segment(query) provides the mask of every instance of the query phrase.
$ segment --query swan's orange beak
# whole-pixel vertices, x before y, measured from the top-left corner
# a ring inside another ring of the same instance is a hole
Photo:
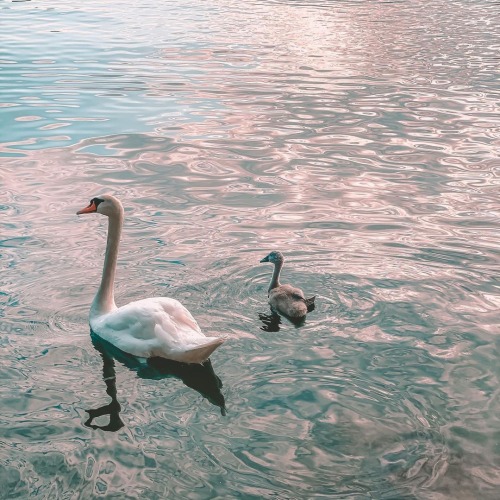
[[[97,207],[93,200],[87,207],[86,207],[78,211],[77,214],[78,215],[89,213],[92,213],[97,211]]]

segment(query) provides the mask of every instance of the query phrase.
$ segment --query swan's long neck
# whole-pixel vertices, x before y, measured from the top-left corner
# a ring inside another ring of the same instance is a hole
[[[109,217],[108,232],[105,258],[101,282],[97,293],[92,304],[91,311],[91,315],[101,315],[116,309],[114,298],[114,283],[118,253],[119,244],[123,222],[123,209]]]
[[[279,278],[281,270],[283,266],[283,261],[279,261],[275,262],[274,267],[273,274],[270,282],[268,291],[270,292],[273,289],[279,286],[280,286]]]

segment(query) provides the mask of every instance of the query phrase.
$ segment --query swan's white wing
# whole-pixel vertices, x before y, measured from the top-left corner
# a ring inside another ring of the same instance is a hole
[[[163,310],[175,323],[180,332],[185,332],[189,334],[196,332],[203,335],[201,330],[197,322],[186,307],[183,306],[178,300],[164,297],[160,297],[148,300],[155,301],[161,306]]]
[[[155,335],[155,328],[158,316],[152,308],[136,303],[130,303],[111,312],[91,319],[90,323],[93,331],[106,340],[124,351],[137,356],[146,357],[150,357],[152,351],[156,350],[159,346],[159,342]]]
[[[167,356],[176,359],[184,358],[183,353],[200,347],[213,345],[212,352],[223,340],[213,337],[206,337],[189,311],[177,300],[168,298],[158,297],[132,302],[104,315],[91,319],[91,326],[95,333],[125,351],[140,357],[161,356]]]
[[[163,322],[156,324],[156,333],[158,338],[165,338],[166,340],[171,336],[171,332],[175,327],[176,339],[176,347],[184,350],[195,349],[201,346],[219,345],[225,340],[215,337],[208,337],[204,335],[196,321],[188,310],[178,300],[167,298],[154,298],[162,308],[165,314],[162,318]]]

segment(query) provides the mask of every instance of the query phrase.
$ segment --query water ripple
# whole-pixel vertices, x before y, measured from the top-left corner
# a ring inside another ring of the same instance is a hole
[[[125,4],[119,10],[96,0],[80,4],[67,0],[54,5],[31,2],[3,2],[2,13],[6,34],[0,48],[1,180],[4,195],[0,204],[0,327],[2,420],[0,474],[8,496],[62,498],[72,491],[83,497],[261,497],[496,498],[498,487],[498,359],[499,261],[498,148],[500,132],[497,78],[500,15],[495,0],[408,2],[254,0],[237,6],[228,0]],[[106,234],[106,222],[100,217],[77,218],[74,212],[103,190],[121,196],[126,214],[116,285],[117,303],[155,295],[176,296],[191,310],[205,332],[230,335],[227,343],[213,355],[213,370],[195,378],[213,383],[201,388],[183,367],[157,367],[103,349],[88,335],[87,312],[100,277]],[[258,261],[273,248],[283,250],[287,259],[282,278],[317,296],[317,306],[300,328],[270,313],[266,296],[271,270]]]

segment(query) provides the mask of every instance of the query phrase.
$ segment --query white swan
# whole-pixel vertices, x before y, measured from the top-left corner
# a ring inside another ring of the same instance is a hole
[[[77,212],[77,214],[98,213],[105,215],[109,218],[107,244],[101,283],[90,309],[90,327],[94,333],[127,353],[140,357],[162,357],[173,360],[190,363],[201,363],[209,358],[212,352],[226,339],[214,337],[206,337],[189,311],[178,301],[172,298],[160,297],[149,298],[133,302],[118,308],[114,300],[114,283],[120,236],[123,223],[124,213],[121,201],[110,195],[102,195],[91,200],[88,206]]]
[[[262,262],[269,262],[274,264],[274,268],[268,291],[269,303],[272,309],[282,314],[295,321],[299,321],[305,318],[306,314],[314,309],[315,296],[306,299],[302,290],[291,285],[287,284],[280,284],[279,279],[280,273],[284,263],[284,257],[282,253],[278,251],[273,251],[259,261]]]

